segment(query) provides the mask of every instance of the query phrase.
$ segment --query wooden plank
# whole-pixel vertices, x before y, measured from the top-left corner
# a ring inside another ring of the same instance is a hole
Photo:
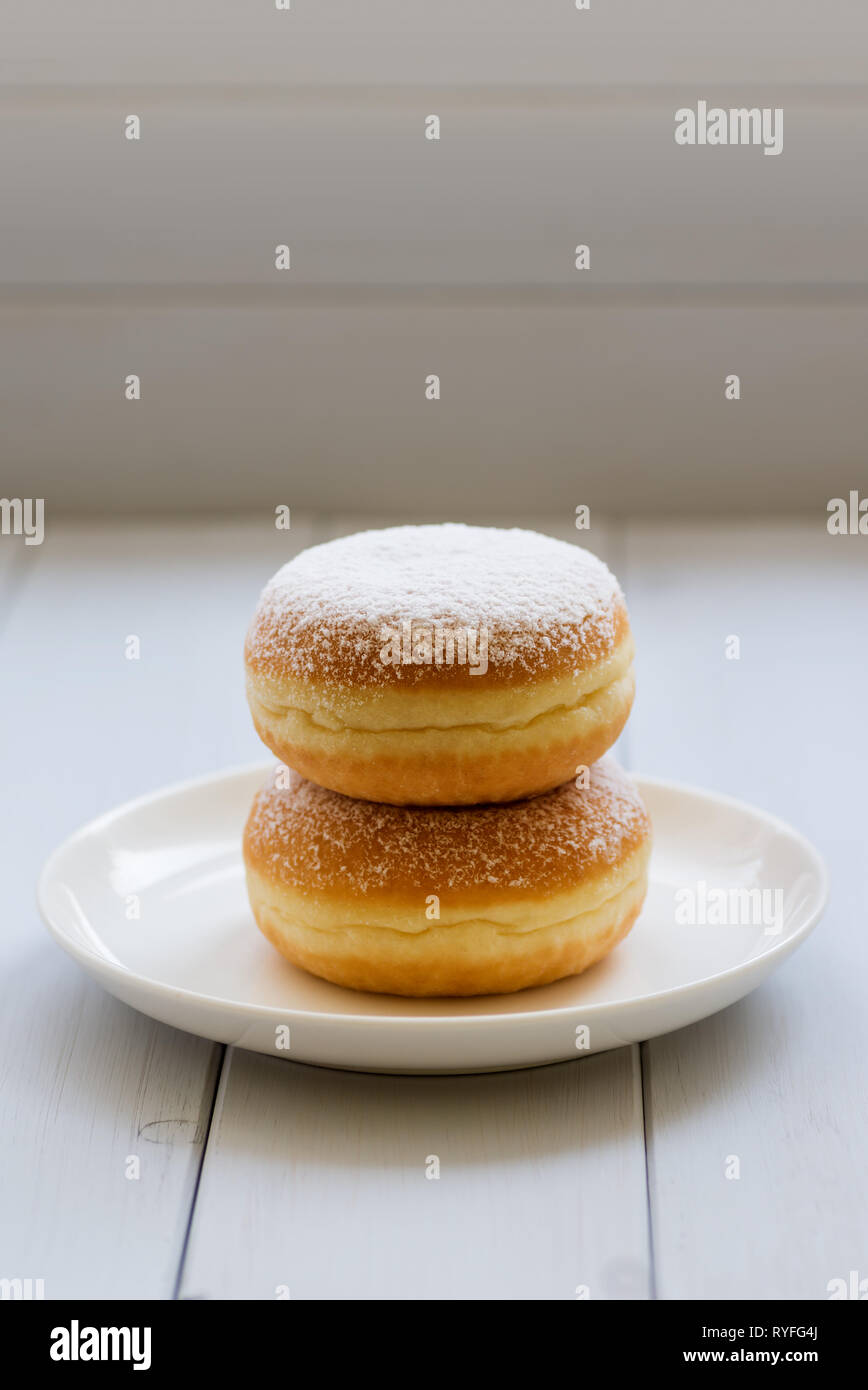
[[[73,14],[65,0],[4,0],[4,40],[0,81],[31,84],[180,83],[327,83],[414,84],[434,82],[469,84],[709,82],[737,78],[743,81],[857,82],[864,81],[866,20],[861,0],[786,0],[729,0],[725,6],[698,5],[692,0],[624,0],[609,5],[597,0],[581,13],[570,0],[459,0],[365,0],[292,1],[286,10],[278,12],[273,0],[252,7],[243,0],[130,0],[78,0]]]
[[[215,1113],[188,1249],[180,1296],[243,1299],[305,1299],[575,1299],[582,1284],[593,1298],[645,1297],[649,1286],[641,1093],[635,1049],[627,1048],[574,1063],[525,1072],[457,1078],[376,1077],[311,1068],[234,1050]],[[432,1155],[440,1159],[440,1180],[425,1179]]]
[[[810,509],[823,514],[828,485],[817,465],[868,491],[868,400],[861,368],[868,352],[868,302],[771,303],[753,293],[706,302],[575,303],[484,297],[324,296],[252,306],[141,299],[98,306],[7,303],[0,308],[0,410],[6,439],[8,487],[17,494],[36,487],[58,510],[236,512],[239,505],[266,510],[283,501],[301,510],[406,511],[421,515],[489,516],[493,507],[518,517],[543,510],[568,516],[583,502],[596,514]],[[140,374],[142,400],[124,400],[124,377]],[[441,399],[425,399],[425,378],[433,372],[441,377]],[[741,400],[725,399],[725,379],[740,374]]]
[[[284,552],[304,542],[305,526],[278,535],[265,515],[250,526],[52,526],[45,544],[26,553],[30,572],[0,634],[6,725],[3,781],[15,791],[0,803],[0,836],[7,852],[4,928],[0,942],[0,1128],[7,1137],[0,1200],[3,1278],[43,1278],[46,1298],[156,1298],[172,1296],[214,1093],[220,1048],[150,1021],[107,996],[55,947],[37,921],[33,885],[42,860],[61,837],[111,804],[171,781],[258,754],[244,706],[240,652],[244,629],[259,587]],[[126,661],[123,646],[130,633],[141,637],[141,660]],[[124,1176],[130,1155],[142,1162],[138,1180]]]
[[[867,693],[862,642],[868,562],[864,538],[828,536],[823,513],[813,524],[636,524],[628,527],[625,581],[639,651],[637,703],[629,731],[636,763],[643,771],[699,784],[754,802],[791,821],[818,844],[830,867],[833,897],[825,919],[809,942],[759,992],[714,1018],[644,1046],[652,1218],[658,1293],[663,1298],[826,1299],[829,1281],[864,1268],[868,1224],[863,1178],[868,1126],[864,1073],[868,1026],[862,995],[868,957],[864,925],[868,903],[864,870],[864,795],[868,758],[861,730]],[[726,660],[723,644],[731,634],[741,638],[740,660]],[[725,1166],[730,1155],[740,1158],[741,1178],[726,1180]],[[830,492],[848,484],[827,474]]]
[[[576,91],[534,102],[518,91],[484,99],[449,88],[420,92],[411,86],[390,97],[322,100],[299,94],[120,94],[35,102],[16,89],[0,95],[0,181],[5,193],[3,279],[4,284],[270,286],[276,298],[297,286],[560,286],[579,298],[591,285],[866,284],[864,247],[868,231],[868,189],[841,172],[868,162],[868,104],[863,96],[832,103],[800,90],[763,89],[762,104],[784,111],[782,157],[766,158],[761,148],[681,148],[674,140],[676,110],[697,100],[680,90],[657,90],[626,100],[620,91]],[[712,103],[727,108],[755,105],[756,95],[733,86],[716,88]],[[125,140],[122,121],[129,110],[142,118],[141,141]],[[432,111],[441,119],[440,141],[425,139],[425,116]],[[286,243],[292,249],[290,270],[275,269],[275,246]],[[590,268],[576,271],[576,245],[590,246]]]

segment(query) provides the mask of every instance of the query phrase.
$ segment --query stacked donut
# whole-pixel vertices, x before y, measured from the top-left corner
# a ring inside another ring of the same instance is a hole
[[[650,845],[650,824],[634,785],[606,753],[627,721],[633,699],[632,638],[622,592],[604,563],[580,547],[521,530],[441,525],[394,528],[349,536],[305,551],[278,572],[262,593],[245,645],[248,698],[257,733],[282,762],[254,801],[243,838],[248,890],[256,921],[267,938],[292,962],[335,983],[358,989],[414,996],[487,994],[512,991],[579,973],[601,958],[631,929],[645,896]]]

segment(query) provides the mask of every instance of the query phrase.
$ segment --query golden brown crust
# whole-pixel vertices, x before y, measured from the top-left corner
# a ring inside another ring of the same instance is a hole
[[[530,801],[465,809],[392,807],[350,800],[279,768],[255,799],[244,834],[244,852],[251,903],[260,929],[287,958],[323,977],[351,987],[402,994],[467,994],[509,991],[576,973],[601,957],[630,927],[644,898],[651,827],[634,786],[612,760],[606,759],[590,768],[590,785],[580,788],[571,783]]]
[[[549,624],[536,642],[525,641],[525,662],[505,659],[515,635],[493,623],[488,625],[487,669],[482,672],[472,644],[466,661],[418,663],[384,662],[379,657],[385,646],[381,633],[384,625],[394,629],[399,651],[413,650],[413,635],[425,630],[421,624],[412,625],[409,642],[404,641],[401,621],[368,623],[360,618],[331,628],[321,625],[311,629],[302,619],[301,611],[261,606],[255,614],[245,640],[244,659],[248,671],[277,682],[288,676],[323,688],[324,695],[335,689],[362,689],[376,692],[384,688],[476,691],[482,688],[521,686],[534,679],[556,679],[566,675],[585,672],[607,659],[631,633],[625,603],[618,599],[604,620]]]
[[[378,896],[457,891],[465,904],[471,894],[506,893],[518,898],[527,892],[557,893],[587,883],[589,874],[620,862],[648,838],[648,817],[632,781],[610,756],[589,767],[586,787],[570,782],[543,796],[498,807],[418,808],[365,803],[334,793],[284,769],[276,768],[254,800],[244,835],[245,857],[268,876],[303,892],[329,894],[337,891],[369,901]]]

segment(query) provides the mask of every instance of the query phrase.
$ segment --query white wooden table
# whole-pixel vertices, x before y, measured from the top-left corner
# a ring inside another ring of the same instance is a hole
[[[620,751],[628,767],[733,793],[788,818],[821,846],[831,868],[832,906],[811,941],[759,992],[715,1018],[649,1044],[529,1072],[462,1078],[395,1078],[331,1072],[212,1045],[146,1019],[107,996],[53,946],[37,920],[33,884],[44,855],[69,831],[113,804],[168,783],[260,756],[242,694],[240,643],[260,586],[283,558],[307,543],[357,526],[344,518],[296,523],[288,536],[264,516],[229,524],[51,524],[42,548],[0,540],[0,670],[5,715],[0,835],[4,853],[0,1035],[0,1277],[44,1278],[46,1297],[234,1298],[574,1299],[580,1285],[594,1298],[825,1298],[831,1278],[868,1274],[866,924],[866,649],[868,542],[828,536],[822,514],[811,523],[595,525],[586,542],[610,561],[626,589],[639,649],[639,698]],[[575,539],[570,518],[514,520]],[[424,1180],[427,1154],[441,1156],[441,1181]],[[127,635],[141,637],[141,661],[124,659]],[[741,637],[741,661],[724,659],[729,634]],[[139,1180],[124,1176],[128,1155],[142,1160]],[[724,1176],[729,1155],[740,1157],[740,1179]]]

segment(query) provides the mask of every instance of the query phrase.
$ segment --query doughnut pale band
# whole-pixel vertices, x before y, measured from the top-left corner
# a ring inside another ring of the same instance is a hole
[[[387,690],[371,701],[353,691],[321,689],[309,681],[281,680],[247,671],[247,693],[254,724],[261,739],[277,757],[311,780],[346,795],[395,804],[463,804],[512,800],[556,787],[602,756],[618,737],[629,715],[634,695],[633,642],[628,628],[612,656],[580,674],[542,681],[531,687]]]

